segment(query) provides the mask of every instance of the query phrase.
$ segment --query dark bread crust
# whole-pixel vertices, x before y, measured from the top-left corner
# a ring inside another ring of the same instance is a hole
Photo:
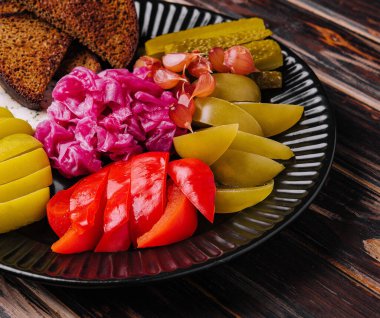
[[[79,66],[83,66],[97,73],[101,71],[102,67],[100,63],[99,58],[93,53],[85,47],[78,43],[79,42],[74,41],[68,49],[66,54],[62,62],[54,76],[54,78],[60,78],[65,75],[71,72],[75,67]]]
[[[39,20],[29,13],[23,13],[11,16],[0,16],[0,77],[7,87],[14,91],[12,95],[16,92],[20,96],[22,103],[27,102],[26,107],[34,109],[38,109],[43,98],[47,86],[62,60],[71,42],[71,38],[66,34],[58,30],[46,23]]]
[[[126,67],[132,59],[138,44],[138,25],[137,16],[133,0],[20,0],[16,1],[26,6],[28,10],[75,38],[80,42],[102,58],[110,63],[112,67],[119,68]]]

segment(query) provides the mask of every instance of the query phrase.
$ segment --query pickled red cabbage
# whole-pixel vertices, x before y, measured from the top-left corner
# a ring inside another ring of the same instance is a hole
[[[183,134],[169,118],[169,107],[178,102],[172,93],[163,90],[148,77],[141,76],[141,74],[133,74],[125,69],[110,69],[97,74],[83,67],[77,67],[69,74],[63,77],[57,84],[53,92],[53,101],[48,110],[48,119],[37,126],[35,137],[42,142],[54,168],[58,169],[63,176],[70,177],[91,173],[101,169],[103,159],[120,160],[125,160],[134,155],[146,151],[170,151],[172,147],[173,137],[179,134]]]

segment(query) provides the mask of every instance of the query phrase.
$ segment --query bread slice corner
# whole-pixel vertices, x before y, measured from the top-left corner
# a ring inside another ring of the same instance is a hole
[[[66,34],[28,13],[24,13],[9,16],[5,15],[0,17],[0,78],[7,90],[23,104],[28,108],[39,109],[47,86],[60,64],[71,42],[71,38]]]

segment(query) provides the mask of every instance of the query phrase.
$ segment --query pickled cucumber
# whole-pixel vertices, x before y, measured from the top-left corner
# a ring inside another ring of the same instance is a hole
[[[274,178],[277,175],[285,168],[282,164],[268,158],[258,155],[241,151],[229,149],[211,166],[216,181],[217,181],[224,185],[242,187],[252,187],[263,184]]]
[[[227,35],[221,36],[217,34],[211,36],[207,38],[192,38],[183,40],[179,42],[175,42],[165,46],[165,53],[187,52],[191,52],[195,50],[204,53],[208,53],[211,48],[217,47],[228,48],[235,45],[239,45],[253,41],[262,40],[273,34],[269,29],[262,29],[256,30],[254,29],[241,32],[237,32]]]
[[[243,101],[260,102],[261,98],[261,93],[259,88],[257,84],[250,78],[246,76],[236,74],[224,73],[217,73],[212,75],[215,79],[216,84],[215,88],[213,92],[210,96],[233,102],[236,101]]]
[[[282,86],[282,73],[277,71],[264,71],[262,72],[257,72],[253,73],[250,75],[254,80],[260,89],[270,89],[281,88]]]
[[[242,32],[256,30],[265,30],[264,20],[258,18],[250,18],[246,19],[242,19],[235,21],[233,21],[198,27],[173,33],[161,35],[149,40],[145,44],[146,55],[153,55],[165,52],[165,46],[179,41],[180,42],[186,39],[195,38],[199,39],[217,36],[226,36],[237,32],[241,33]]]
[[[249,43],[243,44],[243,46],[247,47],[250,51],[254,59],[255,65],[259,70],[264,71],[274,70],[283,65],[283,58],[280,46],[276,41],[269,39],[265,40],[259,41],[253,41]]]

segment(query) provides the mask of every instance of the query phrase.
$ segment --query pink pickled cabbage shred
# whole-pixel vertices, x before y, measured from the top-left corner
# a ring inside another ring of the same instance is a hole
[[[54,168],[58,169],[60,173],[66,177],[71,177],[88,174],[99,170],[102,166],[102,159],[121,160],[126,160],[133,155],[146,151],[170,151],[172,147],[173,137],[184,132],[179,130],[169,117],[169,107],[178,102],[171,92],[165,91],[153,82],[143,69],[137,70],[134,74],[125,69],[110,69],[97,74],[83,67],[77,67],[69,74],[63,77],[57,84],[53,92],[53,101],[48,110],[48,120],[40,123],[36,129],[35,137],[42,142]]]

